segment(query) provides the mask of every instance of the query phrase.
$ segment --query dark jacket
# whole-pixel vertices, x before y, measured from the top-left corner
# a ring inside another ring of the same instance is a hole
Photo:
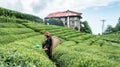
[[[49,36],[43,45],[42,48],[47,48],[49,50],[45,50],[46,53],[51,60],[52,56],[52,38],[50,37]]]
[[[49,36],[45,42],[42,47],[44,48],[48,48],[48,51],[51,47],[52,49],[52,38],[50,37]]]

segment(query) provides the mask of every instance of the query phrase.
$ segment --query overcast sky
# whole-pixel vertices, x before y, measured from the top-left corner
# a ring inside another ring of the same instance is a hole
[[[106,20],[105,25],[105,29],[107,25],[111,25],[115,26],[118,21],[117,21],[120,16],[120,0],[0,0],[0,7],[8,8],[14,10],[26,13],[32,14],[38,16],[42,18],[46,17],[49,13],[59,11],[63,11],[70,10],[82,13],[82,17],[83,17],[82,21],[86,20],[88,21],[90,26],[91,26],[93,33],[96,34],[101,33],[102,28],[101,30],[102,22],[100,20],[104,19]]]

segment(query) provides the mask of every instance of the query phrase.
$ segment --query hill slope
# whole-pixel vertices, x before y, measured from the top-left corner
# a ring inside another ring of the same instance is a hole
[[[44,36],[40,34],[29,28],[27,28],[21,24],[15,23],[0,23],[0,60],[1,58],[0,63],[0,67],[5,67],[9,66],[10,67],[10,66],[14,67],[18,66],[23,67],[35,67],[33,66],[42,67],[40,66],[45,67],[49,67],[47,66],[55,67],[55,64],[51,61],[48,59],[46,55],[42,49],[38,49],[34,47],[36,46],[34,45],[41,44],[44,38]]]
[[[60,37],[62,40],[62,41],[61,45],[54,49],[53,54],[53,61],[54,61],[58,64],[59,64],[60,67],[85,67],[83,66],[87,67],[91,66],[91,67],[95,66],[100,67],[98,66],[103,67],[108,67],[108,66],[112,67],[116,66],[115,67],[119,66],[120,58],[120,45],[119,45],[120,43],[112,42],[112,41],[104,40],[107,36],[107,34],[105,38],[105,36],[97,36],[90,34],[81,33],[77,31],[76,31],[66,28],[55,26],[49,25],[45,25],[29,23],[25,23],[22,25],[26,25],[25,26],[32,29],[37,32],[44,33],[46,31],[52,32],[51,33],[52,35]],[[118,36],[120,36],[119,33]],[[113,37],[116,38],[118,37]],[[110,40],[110,38],[108,39]],[[117,40],[119,40],[118,38]]]
[[[7,9],[3,8],[0,7],[0,16],[10,17],[14,17],[15,18],[27,20],[32,21],[38,22],[38,23],[42,22],[42,19],[36,16],[30,15],[31,14],[26,14],[19,12]]]
[[[101,35],[97,36],[91,34],[81,33],[77,31],[69,29],[65,27],[56,26],[52,25],[45,25],[37,23],[30,22],[30,21],[18,18],[13,18],[5,17],[1,16],[2,19],[0,19],[0,60],[0,67],[18,67],[16,66],[23,67],[56,67],[56,63],[58,66],[59,67],[119,67],[120,65],[120,45],[119,38],[120,34],[114,34],[114,33],[109,35],[99,36]],[[53,57],[52,61],[48,59],[47,55],[45,54],[44,50],[43,50],[39,48],[35,48],[36,45],[41,45],[45,38],[43,34],[45,31],[49,31],[52,35],[61,38],[61,44],[53,50]]]

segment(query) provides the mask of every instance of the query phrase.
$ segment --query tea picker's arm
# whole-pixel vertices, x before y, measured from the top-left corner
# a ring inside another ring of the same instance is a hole
[[[46,44],[46,42],[43,42],[42,44],[42,48],[44,48]]]

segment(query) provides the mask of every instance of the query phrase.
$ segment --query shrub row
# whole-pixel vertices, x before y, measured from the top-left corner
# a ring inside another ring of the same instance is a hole
[[[40,18],[39,17],[28,14],[26,14],[19,12],[7,9],[3,8],[0,7],[0,16],[6,16],[4,17],[10,16],[8,17],[13,17],[25,20],[33,21],[41,23],[39,22],[43,22],[44,21]]]

